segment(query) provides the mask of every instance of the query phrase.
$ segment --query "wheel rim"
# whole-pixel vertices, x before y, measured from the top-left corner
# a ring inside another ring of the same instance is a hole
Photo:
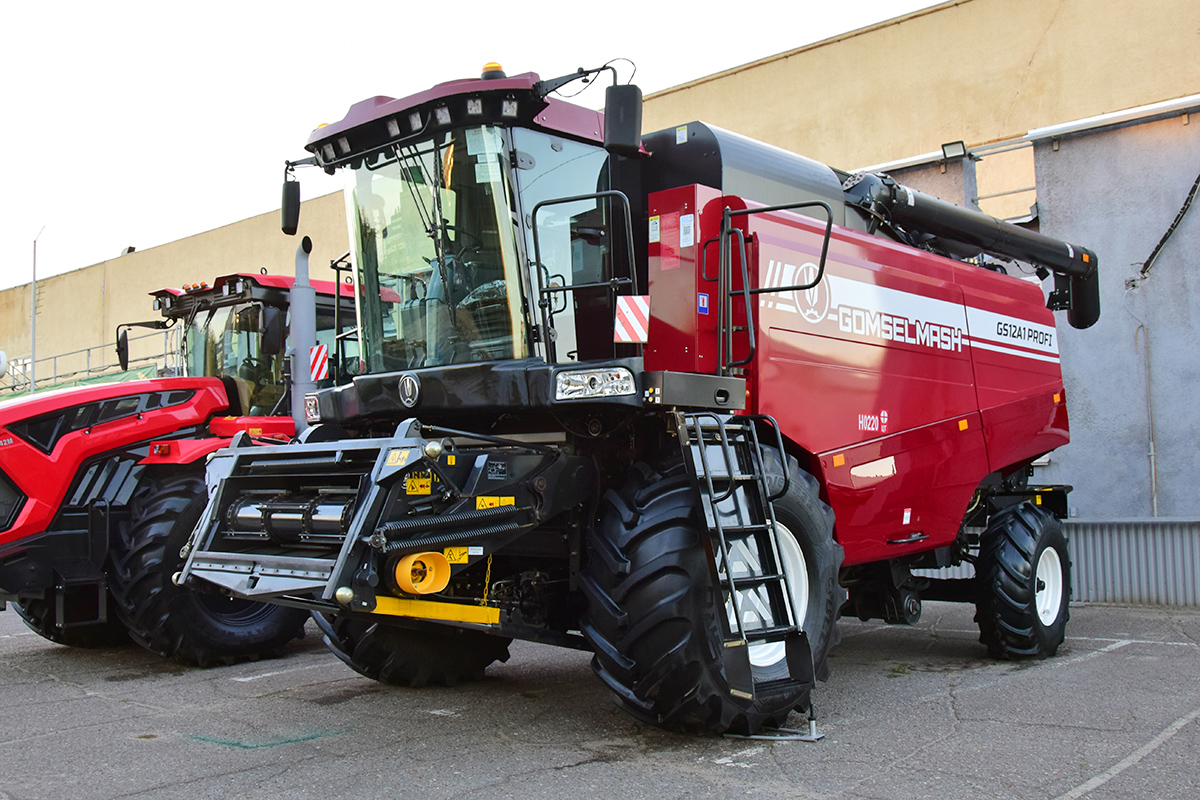
[[[797,541],[786,525],[777,522],[780,561],[790,584],[793,609],[798,626],[803,630],[807,614],[809,595],[809,578],[806,559]],[[765,587],[738,591],[743,627],[748,632],[774,624],[771,618]],[[752,666],[758,668],[770,667],[784,660],[786,653],[786,643],[779,641],[749,646],[749,657]],[[730,557],[734,579],[751,571],[759,571],[758,559],[745,547],[739,544],[731,548]],[[731,629],[736,630],[736,618],[732,598],[726,601],[726,611]]]
[[[193,594],[200,606],[210,618],[232,626],[245,626],[252,625],[273,613],[274,607],[269,604],[237,598],[231,598],[216,594],[197,593]]]
[[[1045,626],[1051,625],[1058,618],[1064,589],[1061,560],[1057,550],[1052,547],[1048,547],[1043,550],[1038,559],[1035,574],[1036,578],[1035,605],[1040,622]]]

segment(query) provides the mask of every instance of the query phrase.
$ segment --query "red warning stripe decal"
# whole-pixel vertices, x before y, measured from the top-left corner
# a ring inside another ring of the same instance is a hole
[[[621,343],[647,343],[648,337],[650,296],[618,296],[615,317],[614,342]]]

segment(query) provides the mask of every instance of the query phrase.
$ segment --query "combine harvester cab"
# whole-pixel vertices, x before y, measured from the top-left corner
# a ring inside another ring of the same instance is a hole
[[[1068,441],[1054,319],[1039,286],[1002,274],[994,258],[1022,259],[1061,276],[1051,303],[1088,327],[1099,312],[1092,252],[926,197],[881,176],[847,173],[700,122],[640,136],[640,94],[632,85],[610,87],[604,116],[548,96],[589,72],[544,82],[532,73],[510,77],[491,64],[481,79],[446,83],[405,99],[378,97],[353,106],[343,121],[318,128],[285,185],[284,231],[295,231],[299,185],[290,178],[300,162],[346,173],[364,374],[304,399],[311,428],[292,446],[232,447],[213,456],[207,476],[211,500],[190,543],[181,581],[235,596],[313,608],[329,647],[352,668],[374,679],[413,686],[478,678],[514,637],[593,651],[593,666],[620,704],[641,720],[675,730],[748,733],[781,725],[793,709],[806,710],[815,681],[825,677],[839,613],[913,623],[923,596],[975,602],[983,640],[995,656],[1050,656],[1062,641],[1069,595],[1069,558],[1057,517],[1063,515],[1067,488],[1026,485],[1032,460]],[[911,570],[974,561],[979,577],[963,583],[931,582]]]
[[[288,415],[284,362],[285,320],[293,290],[293,278],[240,273],[197,285],[152,292],[163,320],[119,326],[117,351],[124,370],[128,366],[128,328],[183,326],[181,360],[186,375],[56,390],[11,400],[0,405],[0,594],[35,632],[54,642],[81,647],[106,646],[134,639],[154,652],[189,663],[205,664],[271,654],[302,633],[307,616],[297,610],[179,589],[170,579],[183,565],[179,553],[205,504],[204,471],[206,458],[241,432],[260,441],[287,441],[296,434],[296,423]],[[333,339],[335,284],[323,282],[314,309],[324,339]]]

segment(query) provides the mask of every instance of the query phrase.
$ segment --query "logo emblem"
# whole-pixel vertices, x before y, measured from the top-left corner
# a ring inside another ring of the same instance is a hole
[[[794,292],[794,300],[797,310],[806,321],[814,324],[823,321],[828,315],[830,304],[830,298],[828,288],[828,281],[823,278],[820,283],[806,290]],[[818,266],[810,262],[802,265],[796,269],[794,284],[801,285],[809,284],[816,279],[818,272]]]
[[[407,408],[412,408],[416,406],[419,401],[420,393],[420,383],[418,377],[411,373],[405,373],[400,377],[398,385],[399,397],[402,404]]]

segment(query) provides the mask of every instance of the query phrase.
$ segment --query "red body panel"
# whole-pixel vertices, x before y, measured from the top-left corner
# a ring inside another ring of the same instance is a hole
[[[287,443],[295,434],[295,421],[289,417],[240,417],[227,416],[210,419],[208,426],[211,437],[188,439],[175,439],[152,442],[148,455],[137,463],[144,465],[176,465],[191,464],[229,445],[233,436],[238,432],[246,431],[253,437],[272,439]]]
[[[1054,325],[1039,286],[835,226],[822,282],[811,290],[758,294],[753,305],[756,352],[747,372],[750,412],[773,415],[787,440],[817,458],[847,565],[890,559],[951,544],[973,494],[984,476],[1067,443],[1068,433]],[[649,212],[661,219],[691,213],[699,202],[693,246],[664,256],[665,244],[650,244],[651,328],[646,353],[646,369],[716,372],[716,287],[699,277],[699,245],[719,234],[722,209],[754,206],[737,198],[721,198],[699,186],[652,194]],[[755,287],[807,284],[815,277],[825,225],[785,211],[738,218],[747,237],[751,282]],[[700,314],[695,296],[712,286],[711,313]],[[735,337],[734,357],[748,355],[748,336]],[[735,297],[734,325],[745,325],[744,301]],[[709,246],[709,275],[716,274],[716,245]]]
[[[107,384],[48,392],[0,403],[0,469],[28,496],[13,526],[0,534],[0,546],[44,531],[56,514],[81,464],[94,456],[173,433],[183,428],[202,424],[216,413],[228,408],[227,396],[220,380],[213,378],[170,378]],[[12,432],[8,427],[28,419],[90,403],[160,391],[194,391],[193,395],[183,403],[119,418],[63,434],[48,453]]]
[[[282,436],[285,441],[295,436],[295,421],[290,417],[279,417],[249,416],[237,417],[228,416],[214,418],[209,425],[210,430],[215,436],[230,437],[241,431],[247,431],[252,437],[267,437],[276,438]]]
[[[701,232],[693,225],[692,246],[680,247],[681,221],[702,219],[711,224],[712,216],[701,217],[698,210],[721,196],[716,190],[700,186],[688,186],[652,194],[649,210],[652,226],[657,219],[657,237],[652,233],[649,248],[649,265],[653,290],[650,326],[644,351],[645,367],[650,370],[668,369],[706,374],[716,373],[717,367],[717,284],[701,278],[701,247],[705,239],[697,239]],[[711,244],[708,248],[708,275],[716,276],[717,248]],[[719,232],[720,215],[714,218]],[[716,234],[707,230],[705,240]]]
[[[191,464],[228,445],[231,439],[222,437],[208,437],[199,439],[179,439],[152,442],[149,453],[137,463],[144,466],[157,465],[178,465]]]

